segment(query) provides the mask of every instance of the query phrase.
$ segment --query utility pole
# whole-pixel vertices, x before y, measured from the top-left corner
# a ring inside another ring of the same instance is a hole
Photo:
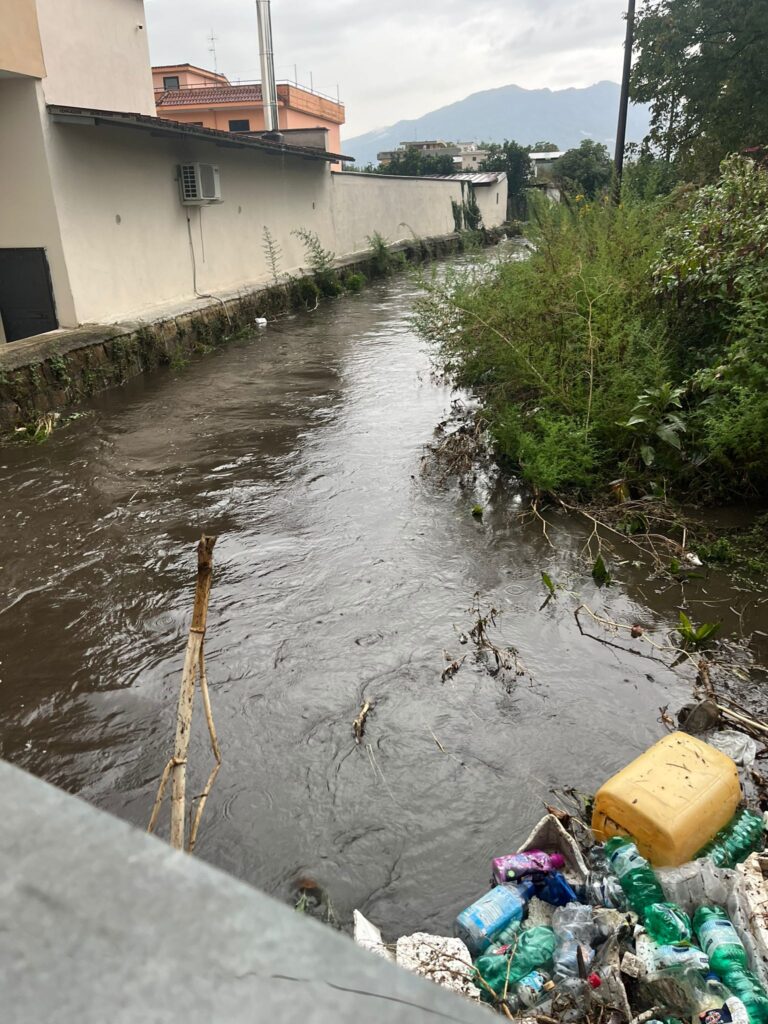
[[[625,44],[624,61],[614,164],[615,168],[614,201],[618,204],[620,197],[623,168],[629,95],[629,87],[634,39],[635,12],[636,0],[628,0],[626,38]]]

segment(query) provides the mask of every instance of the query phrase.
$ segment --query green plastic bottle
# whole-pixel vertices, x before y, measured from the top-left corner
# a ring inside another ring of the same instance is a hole
[[[729,973],[727,983],[728,987],[742,1002],[746,1008],[750,1024],[768,1024],[768,999],[757,977],[748,969],[735,968]]]
[[[680,907],[670,902],[651,904],[647,909],[645,915],[645,924],[646,930],[653,940],[660,945],[673,945],[677,946],[690,944],[692,937],[692,926],[690,918]]]
[[[735,969],[747,970],[748,964],[746,951],[725,910],[716,906],[702,906],[697,909],[694,916],[694,927],[701,947],[707,955],[712,969],[727,985],[729,974]]]
[[[694,928],[702,946],[709,959],[711,968],[723,982],[745,1005],[750,1024],[768,1024],[768,999],[757,977],[749,969],[746,951],[725,910],[719,907],[700,907],[694,915]]]
[[[505,986],[509,989],[536,969],[551,966],[556,941],[554,931],[547,927],[536,927],[520,931],[511,964],[509,954],[497,955],[492,954],[479,957],[475,962],[475,986],[480,989],[482,998],[486,1001],[491,1001],[490,988],[498,998],[503,994]]]
[[[648,861],[640,855],[632,838],[615,836],[605,844],[605,852],[610,866],[618,878],[632,908],[643,920],[647,909],[652,905],[665,902],[664,893]]]
[[[708,857],[716,866],[728,868],[733,867],[747,858],[751,853],[760,848],[763,842],[764,828],[762,816],[744,808],[695,856],[700,857]]]

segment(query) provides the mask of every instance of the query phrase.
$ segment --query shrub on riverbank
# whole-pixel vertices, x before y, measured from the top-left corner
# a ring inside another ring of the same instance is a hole
[[[720,183],[700,191],[680,190],[668,198],[647,201],[629,197],[618,208],[601,201],[559,206],[538,202],[529,232],[533,248],[528,259],[502,259],[495,267],[454,274],[431,288],[417,310],[417,327],[438,343],[440,363],[457,384],[479,393],[499,452],[535,490],[595,495],[617,478],[626,480],[626,490],[639,494],[668,492],[711,497],[723,492],[756,493],[768,491],[767,461],[759,440],[768,427],[768,362],[765,339],[768,322],[768,174],[742,160],[726,164]]]

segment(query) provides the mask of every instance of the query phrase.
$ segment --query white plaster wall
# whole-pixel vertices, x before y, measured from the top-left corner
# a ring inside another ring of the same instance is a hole
[[[108,322],[135,316],[150,316],[195,299],[192,253],[198,293],[227,294],[265,283],[270,274],[263,249],[265,224],[282,249],[282,271],[297,270],[304,262],[304,247],[290,231],[303,227],[317,232],[326,246],[333,242],[329,197],[330,176],[325,163],[219,148],[203,141],[159,139],[132,129],[51,124],[47,135],[67,260],[80,322]],[[219,165],[224,202],[201,207],[182,207],[176,177],[178,164],[197,161]]]
[[[457,182],[352,173],[332,173],[331,178],[336,250],[339,254],[356,252],[370,248],[367,237],[377,231],[391,242],[417,237],[424,237],[448,234],[455,230],[451,199],[461,202],[461,186]]]
[[[41,124],[43,100],[39,81],[32,79],[0,78],[0,141],[0,240],[0,248],[44,248],[49,262],[57,315],[61,326],[74,326],[77,322],[67,271]]]
[[[264,226],[268,227],[282,252],[281,272],[296,271],[307,266],[304,245],[291,232],[302,227],[316,232],[324,246],[342,257],[368,248],[367,236],[377,231],[391,240],[447,234],[454,230],[450,198],[460,199],[460,185],[448,182],[331,174],[324,162],[220,148],[197,139],[165,140],[132,129],[49,123],[46,130],[58,211],[79,322],[106,322],[137,317],[149,318],[194,302],[193,253],[198,294],[226,295],[260,286],[271,278],[264,252]],[[223,202],[198,208],[181,206],[176,178],[178,163],[197,161],[219,165]]]
[[[474,190],[478,205],[481,212],[483,225],[487,228],[496,227],[503,223],[506,217],[508,185],[506,177],[493,185],[476,186]]]
[[[97,109],[135,112],[156,115],[143,0],[37,0],[39,25],[47,76],[44,80],[44,91],[47,103]]]

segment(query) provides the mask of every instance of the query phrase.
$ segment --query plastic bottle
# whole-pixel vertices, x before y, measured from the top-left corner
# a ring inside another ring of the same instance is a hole
[[[688,969],[681,980],[690,1008],[692,1024],[718,1024],[732,1021],[736,1024],[747,1024],[748,1020],[746,1006],[726,988],[715,974],[709,973],[703,977],[698,971]]]
[[[702,946],[708,957],[711,968],[746,1006],[750,1024],[768,1024],[768,999],[758,979],[749,969],[746,951],[725,910],[719,907],[699,907],[694,916],[694,928]]]
[[[758,979],[752,972],[747,969],[734,968],[728,975],[728,986],[731,990],[742,1002],[745,1006],[750,1024],[768,1024],[768,1000]]]
[[[628,902],[620,883],[614,875],[595,871],[589,874],[585,882],[576,889],[578,901],[597,907],[605,907],[610,909],[627,910]]]
[[[534,1007],[546,997],[548,992],[554,987],[554,983],[548,974],[544,971],[532,971],[518,981],[515,986],[514,995],[517,1009],[524,1007]]]
[[[491,954],[478,957],[475,963],[476,978],[474,983],[480,990],[484,1001],[490,1001],[490,988],[498,998],[506,988],[508,992],[520,981],[536,969],[549,967],[552,962],[552,957],[555,946],[555,935],[551,928],[535,927],[520,933],[510,962],[510,954],[496,955]]]
[[[560,870],[565,864],[565,859],[561,854],[555,853],[551,855],[539,850],[531,850],[503,856],[493,859],[492,864],[493,878],[496,884],[500,884],[522,878],[529,875]]]
[[[617,836],[609,840],[604,846],[611,868],[617,876],[632,908],[642,919],[647,907],[655,903],[663,903],[665,899],[663,891],[648,861],[640,855],[631,838]]]
[[[553,927],[557,941],[554,953],[554,979],[557,983],[569,978],[579,977],[578,949],[581,945],[583,959],[586,966],[591,960],[594,952],[590,944],[596,933],[591,907],[576,903],[571,903],[555,911],[553,915]]]
[[[491,944],[497,952],[499,948],[505,948],[514,942],[520,931],[521,924],[521,920],[513,920],[507,927],[493,937]]]
[[[661,971],[679,973],[691,968],[702,973],[709,972],[709,962],[705,953],[696,946],[688,945],[658,944],[652,941],[649,946],[652,973]]]
[[[534,887],[529,881],[518,884],[508,884],[495,887],[458,915],[454,928],[454,934],[463,940],[474,958],[487,949],[494,937],[505,929],[514,921],[520,921],[524,915],[526,905],[534,893]]]
[[[694,916],[694,927],[701,947],[708,957],[711,968],[727,984],[729,974],[735,969],[746,969],[748,964],[746,951],[725,910],[716,906],[702,906],[697,909]]]
[[[689,916],[676,904],[669,902],[650,904],[645,913],[645,925],[647,933],[660,945],[668,944],[677,945],[688,943],[692,940],[692,925]]]
[[[764,828],[762,816],[744,808],[695,856],[700,857],[709,857],[717,867],[733,867],[744,860],[762,845]]]

